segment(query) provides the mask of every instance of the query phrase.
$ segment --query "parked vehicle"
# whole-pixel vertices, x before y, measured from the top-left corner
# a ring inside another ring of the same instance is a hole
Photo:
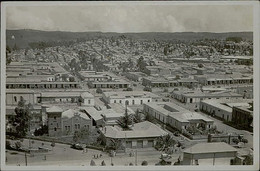
[[[78,144],[75,144],[71,145],[71,148],[79,150],[83,150],[83,149],[82,145]]]

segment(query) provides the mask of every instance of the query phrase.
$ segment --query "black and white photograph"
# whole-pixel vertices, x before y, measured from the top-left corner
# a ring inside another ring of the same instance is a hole
[[[121,170],[210,170],[259,170],[259,5],[259,1],[182,2],[158,1],[146,2],[142,1],[124,2],[48,2],[1,2],[1,169],[28,170],[34,169],[81,170],[102,169]]]

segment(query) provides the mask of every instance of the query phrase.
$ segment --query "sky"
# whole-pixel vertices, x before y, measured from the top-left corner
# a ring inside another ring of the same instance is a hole
[[[87,5],[83,6],[6,6],[6,29],[31,29],[49,31],[60,31],[83,32],[93,31],[110,32],[185,32],[230,32],[253,31],[253,7],[248,5],[197,5],[190,6],[186,5],[105,5]]]

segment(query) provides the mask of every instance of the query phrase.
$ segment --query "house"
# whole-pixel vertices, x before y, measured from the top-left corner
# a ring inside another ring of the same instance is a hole
[[[145,74],[141,72],[129,72],[125,73],[126,78],[127,78],[134,81],[138,82],[142,82],[143,78],[146,77],[146,74]]]
[[[200,110],[205,113],[212,115],[227,121],[231,121],[232,119],[232,107],[237,106],[244,106],[249,107],[250,105],[248,104],[252,102],[252,99],[217,99],[219,100],[213,99],[209,99],[211,100],[204,100],[200,102]]]
[[[212,142],[210,143],[200,143],[196,144],[191,147],[184,150],[183,153],[183,159],[181,163],[183,165],[231,165],[232,161],[236,158],[237,153],[237,149],[224,142]]]
[[[213,125],[213,120],[207,118],[196,112],[192,112],[181,107],[173,103],[169,102],[154,102],[152,103],[145,103],[143,107],[143,111],[150,114],[158,120],[165,124],[167,124],[181,131],[186,130],[189,126],[193,126],[192,125],[197,127],[201,126],[205,129],[210,129]]]
[[[232,111],[232,122],[236,125],[242,128],[247,129],[251,129],[252,131],[253,127],[253,112],[252,108],[247,106],[248,107],[244,106],[233,106]]]
[[[107,92],[103,92],[102,97],[105,101],[107,104],[118,103],[123,105],[124,107],[127,102],[128,104],[129,105],[142,105],[143,103],[147,103],[155,101],[160,101],[161,98],[157,95],[153,93],[145,91],[124,91],[118,92],[111,91]]]
[[[120,148],[120,149],[133,148],[143,148],[152,147],[154,146],[156,142],[156,138],[169,134],[156,125],[150,122],[146,121],[143,122],[137,123],[136,123],[132,125],[130,130],[122,130],[122,128],[118,126],[107,126],[100,128],[99,128],[102,134],[106,137],[107,143],[108,145],[112,140],[117,140],[121,142],[122,144]]]
[[[197,90],[187,90],[183,91],[173,91],[171,96],[178,100],[184,103],[198,103],[202,100],[209,99],[241,99],[244,97],[240,94],[239,94],[229,91],[225,90],[227,91],[208,92],[201,91]]]

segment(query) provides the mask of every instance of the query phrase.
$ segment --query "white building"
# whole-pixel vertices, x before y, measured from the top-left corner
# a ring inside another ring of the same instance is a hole
[[[103,92],[102,98],[109,104],[115,103],[119,103],[123,105],[124,106],[128,101],[128,105],[141,105],[145,103],[154,102],[159,101],[161,98],[157,95],[150,92],[144,91],[124,91],[120,92]]]

